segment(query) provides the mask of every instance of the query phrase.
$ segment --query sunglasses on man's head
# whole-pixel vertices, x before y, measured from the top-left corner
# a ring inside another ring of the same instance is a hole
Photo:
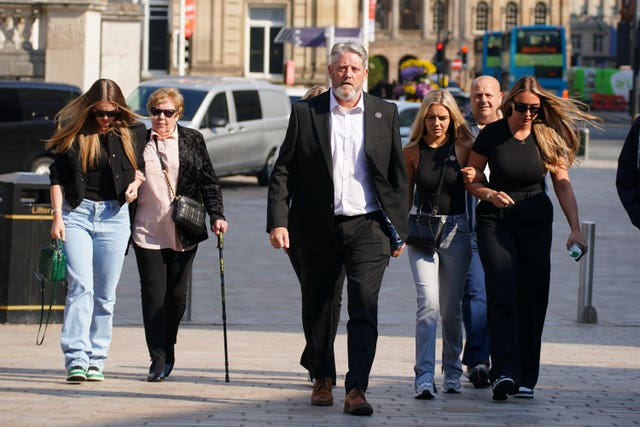
[[[532,115],[536,115],[539,111],[541,107],[538,105],[529,105],[522,103],[515,102],[513,107],[515,111],[516,111],[520,113],[524,113],[528,110],[530,111]]]
[[[171,118],[176,112],[176,110],[172,109],[165,109],[151,108],[150,111],[153,116],[158,116],[163,113],[166,118]]]
[[[117,117],[119,111],[115,110],[108,110],[110,111],[102,110],[93,110],[92,112],[93,116],[97,118],[106,117],[113,118]]]

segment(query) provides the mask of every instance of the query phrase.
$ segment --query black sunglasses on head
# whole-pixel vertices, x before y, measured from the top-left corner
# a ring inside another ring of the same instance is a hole
[[[118,111],[116,110],[108,110],[110,111],[102,110],[93,110],[92,112],[93,116],[97,118],[104,117],[114,118],[118,116]]]
[[[536,115],[539,111],[541,108],[541,106],[532,105],[528,105],[523,103],[514,102],[513,106],[514,110],[520,113],[524,113],[528,110],[530,111],[532,115]]]
[[[176,112],[176,110],[172,109],[165,109],[151,108],[150,111],[153,116],[158,116],[163,113],[166,118],[171,118]]]

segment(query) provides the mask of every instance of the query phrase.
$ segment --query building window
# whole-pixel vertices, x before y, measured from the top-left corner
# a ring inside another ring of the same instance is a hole
[[[285,17],[284,8],[250,8],[249,12],[247,45],[247,53],[248,57],[246,61],[248,67],[244,70],[249,76],[269,79],[270,78],[281,78],[283,75],[284,59],[283,49],[285,44],[273,42],[277,34],[285,24]]]
[[[596,53],[601,53],[603,52],[604,38],[601,34],[594,34],[593,37],[593,52]]]
[[[376,30],[389,30],[389,14],[391,9],[390,4],[390,0],[379,0],[376,2],[375,21],[375,26]]]
[[[445,3],[439,0],[434,3],[433,16],[433,26],[434,32],[439,33],[445,30]]]
[[[582,37],[581,39],[581,34],[572,34],[571,37],[572,47],[574,51],[579,50],[577,51],[581,50],[581,43]]]
[[[534,21],[535,25],[546,25],[547,21],[547,6],[543,3],[537,3],[535,7]]]
[[[400,0],[400,29],[411,30],[416,30],[421,28],[421,22],[422,12],[421,7],[422,1],[418,0]]]
[[[518,14],[517,4],[511,2],[506,5],[506,29],[507,31],[511,30],[514,26],[517,26]]]
[[[488,30],[489,10],[488,4],[485,2],[481,2],[477,4],[476,13],[476,30],[484,32]]]

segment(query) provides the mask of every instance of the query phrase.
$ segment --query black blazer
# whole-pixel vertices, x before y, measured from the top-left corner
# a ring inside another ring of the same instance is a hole
[[[178,125],[178,140],[179,168],[177,184],[175,191],[176,195],[184,195],[201,202],[209,214],[211,226],[216,219],[225,219],[223,211],[223,200],[218,179],[214,171],[204,138],[199,131]],[[187,247],[206,239],[209,234],[205,233],[197,236],[190,235],[178,230],[178,235],[183,246]],[[131,222],[133,227],[137,203],[133,202],[130,208]],[[149,129],[146,134],[146,141],[150,140],[151,131]]]
[[[287,132],[272,174],[268,195],[267,222],[267,232],[276,227],[282,226],[288,228],[292,245],[315,245],[328,244],[334,221],[334,194],[331,146],[330,111],[330,95],[328,91],[318,96],[293,104]],[[364,93],[364,148],[369,174],[377,197],[403,240],[407,238],[408,184],[399,131],[397,107],[379,98]]]
[[[85,196],[87,181],[87,176],[82,170],[81,162],[77,148],[73,146],[65,152],[56,154],[54,162],[50,167],[50,185],[61,185],[64,189],[64,198],[72,208],[76,208]],[[126,202],[125,193],[128,186],[135,178],[135,171],[125,154],[119,136],[110,131],[107,135],[107,140],[110,156],[110,163],[113,175],[116,193],[121,206]],[[144,171],[145,165],[143,155],[145,143],[145,134],[146,128],[142,122],[134,122],[129,127],[134,148],[138,170]]]

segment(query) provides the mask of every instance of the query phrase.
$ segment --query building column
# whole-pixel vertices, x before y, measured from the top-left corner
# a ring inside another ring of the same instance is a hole
[[[101,35],[101,16],[106,7],[106,2],[96,0],[69,4],[56,3],[52,5],[42,4],[46,21],[45,76],[45,81],[69,83],[79,86],[83,91],[88,89],[94,81],[100,77]],[[136,69],[136,74],[140,71]]]
[[[396,40],[399,36],[400,14],[400,0],[392,0],[391,5],[391,13],[392,11],[391,18],[391,32],[392,40]]]

